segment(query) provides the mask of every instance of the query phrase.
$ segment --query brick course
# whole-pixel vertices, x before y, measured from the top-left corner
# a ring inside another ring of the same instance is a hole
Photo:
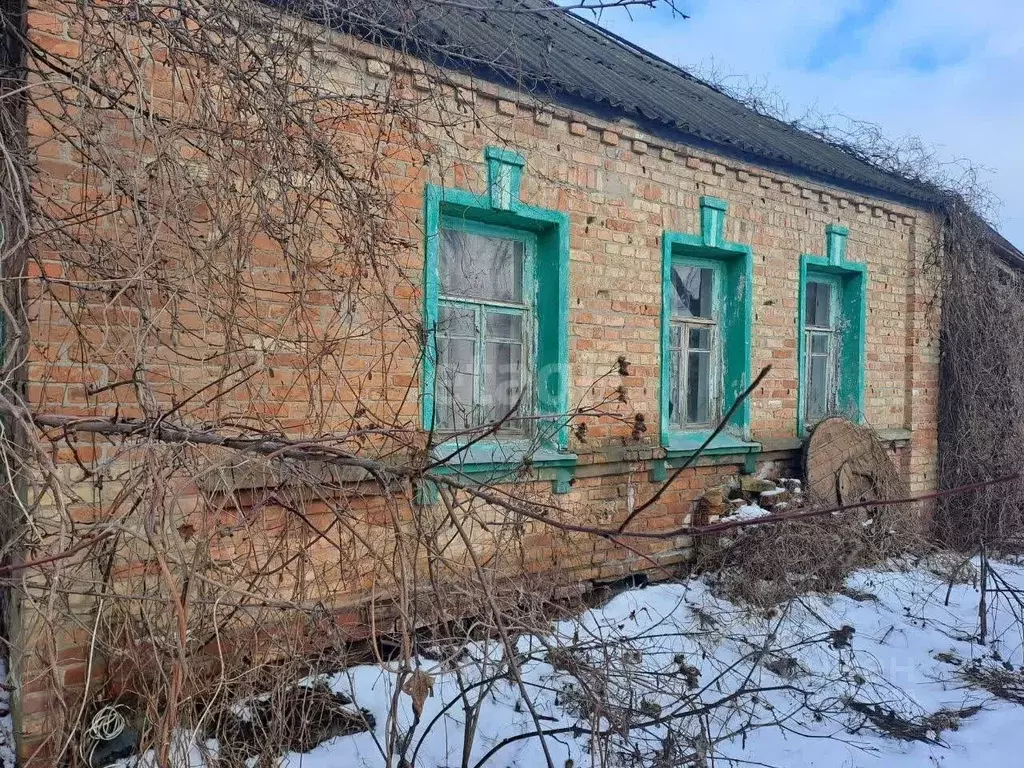
[[[396,202],[395,231],[414,245],[397,258],[405,273],[391,293],[413,323],[418,320],[422,255],[422,191],[428,182],[484,192],[484,147],[497,143],[524,154],[522,199],[529,204],[565,211],[570,215],[570,400],[574,405],[603,399],[621,384],[626,402],[616,406],[619,416],[644,415],[647,425],[658,425],[661,238],[664,229],[699,234],[699,198],[709,194],[728,202],[725,238],[752,246],[754,258],[752,371],[771,363],[772,373],[751,397],[752,438],[766,442],[794,437],[796,427],[798,274],[800,253],[824,254],[826,224],[849,227],[848,260],[868,264],[867,352],[864,421],[873,427],[911,429],[910,445],[898,457],[913,491],[935,487],[939,309],[924,263],[936,237],[936,222],[926,212],[692,149],[591,115],[533,101],[513,91],[452,76],[460,88],[449,93],[444,108],[459,116],[472,104],[472,119],[451,120],[444,131],[424,120],[418,140],[398,129],[389,139],[383,180]],[[42,279],[69,277],[70,268],[59,252],[41,247],[29,263],[31,342],[26,396],[38,411],[71,414],[111,413],[116,402],[120,416],[140,416],[139,406],[114,391],[88,393],[131,376],[131,366],[104,334],[129,338],[141,320],[131,306],[91,306],[82,311],[75,331]],[[581,463],[568,495],[550,496],[551,482],[536,483],[537,493],[593,524],[613,524],[659,487],[649,479],[650,462],[661,457],[655,427],[637,444],[630,421],[610,417],[589,422],[586,441],[572,440]],[[366,340],[353,340],[344,357],[347,371],[328,414],[347,426],[358,404],[382,418],[417,420],[417,402],[405,394],[418,386],[417,340],[394,324]],[[678,561],[688,541],[641,542],[630,551],[608,540],[566,535],[532,522],[522,538],[522,556],[504,563],[509,572],[560,569],[581,580],[610,578]],[[22,755],[28,756],[44,737],[55,688],[82,689],[87,679],[87,636],[66,637],[42,648],[32,616],[23,616],[20,660]],[[66,220],[86,200],[101,199],[73,145],[51,129],[58,107],[43,100],[28,111],[28,137],[38,159],[32,188]],[[259,409],[285,427],[306,423],[314,387],[301,354],[273,348],[264,357],[273,371],[239,387],[231,399]],[[383,83],[410,91],[438,88],[391,53],[333,36],[343,51],[324,79],[356,95],[371,92]],[[699,461],[638,523],[639,530],[659,531],[684,525],[703,489],[740,470],[741,459]],[[281,282],[285,268],[280,244],[264,234],[249,241],[252,279],[266,291],[256,322],[292,322],[269,288]],[[74,57],[80,53],[72,19],[59,4],[40,0],[29,14],[29,37],[51,53]],[[191,365],[156,349],[152,376],[166,375],[166,387],[157,389],[163,406],[182,400],[181,381],[200,388],[221,374],[216,366]],[[174,513],[198,530],[223,524],[238,512],[227,503],[211,516],[208,497],[191,487],[181,492]],[[196,311],[181,315],[180,342],[199,354],[224,346],[214,315]],[[353,494],[351,508],[378,547],[395,547],[391,520],[377,501]],[[387,587],[356,564],[352,573],[322,570],[339,582],[339,605],[356,602],[363,590]],[[120,489],[113,481],[100,490],[82,490],[92,502],[70,509],[80,523],[99,520]],[[130,127],[112,122],[102,128],[129,153],[139,148]],[[310,308],[310,322],[330,325],[338,316],[329,296]],[[236,531],[213,556],[228,559],[244,551],[250,538]],[[273,504],[262,509],[261,526],[287,526],[287,513]],[[111,449],[98,441],[79,457],[95,463],[110,457]],[[71,342],[79,332],[103,354],[82,355]],[[606,378],[622,354],[630,361],[630,376]],[[189,97],[169,87],[162,92],[165,110]],[[338,626],[355,627],[358,611],[344,607],[338,615]],[[310,545],[318,562],[331,559],[329,541]],[[73,456],[63,447],[54,456],[73,473]],[[43,495],[39,509],[59,514],[54,500]],[[123,577],[153,564],[124,563]],[[324,258],[332,256],[331,232],[324,230]],[[491,545],[484,531],[473,534],[484,550]],[[237,506],[257,506],[257,492]],[[57,680],[35,673],[50,666]],[[309,504],[310,515],[331,513]]]

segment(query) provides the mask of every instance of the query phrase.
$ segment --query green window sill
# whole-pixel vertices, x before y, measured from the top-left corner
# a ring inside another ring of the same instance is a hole
[[[661,482],[667,479],[668,471],[682,465],[685,461],[695,455],[711,434],[712,430],[703,430],[690,432],[670,432],[665,447],[665,459],[651,463],[650,478],[652,482]],[[744,471],[753,472],[756,455],[761,451],[761,443],[743,440],[723,431],[714,438],[701,453],[702,456],[735,456],[742,457]]]
[[[711,434],[712,430],[670,433],[668,442],[665,446],[667,458],[687,457],[695,453]],[[724,431],[715,437],[705,449],[703,453],[710,454],[721,454],[758,452],[761,447],[759,443],[740,439]]]
[[[509,482],[517,478],[521,471],[528,468],[537,481],[551,480],[555,494],[569,493],[577,460],[577,454],[559,451],[551,446],[537,446],[534,441],[519,439],[488,439],[460,448],[458,441],[448,441],[434,447],[430,455],[436,462],[444,459],[444,463],[431,470],[432,474],[468,476],[470,480],[483,484]],[[436,502],[437,487],[428,481],[418,492],[419,503],[428,504]]]
[[[461,449],[457,441],[448,441],[435,447],[432,452],[432,457],[436,460],[447,459],[438,470],[445,471],[472,472],[502,470],[518,470],[525,461],[534,466],[574,466],[578,457],[574,454],[561,452],[551,447],[539,446],[529,440],[515,439],[490,439],[478,441]]]

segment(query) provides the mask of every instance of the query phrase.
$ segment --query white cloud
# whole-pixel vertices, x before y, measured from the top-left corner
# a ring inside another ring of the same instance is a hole
[[[802,0],[682,0],[689,20],[669,19],[665,11],[633,10],[632,22],[621,13],[606,14],[601,23],[664,58],[687,68],[728,74],[766,85],[782,97],[793,117],[812,110],[825,114],[840,114],[878,124],[889,137],[918,136],[948,160],[965,159],[985,170],[981,180],[1003,203],[995,212],[995,224],[1020,247],[1024,247],[1024,2],[1013,0],[844,0],[817,3]]]

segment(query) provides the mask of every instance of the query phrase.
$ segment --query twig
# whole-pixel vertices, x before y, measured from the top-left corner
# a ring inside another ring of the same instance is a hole
[[[115,532],[111,530],[107,530],[85,538],[75,545],[61,552],[38,559],[0,566],[0,576],[5,576],[24,569],[36,567],[64,559],[105,539]]]
[[[736,399],[713,431],[698,448],[668,479],[650,498],[635,509],[618,528],[618,532],[622,533],[637,516],[659,500],[664,493],[680,475],[700,457],[703,452],[721,432],[726,426],[736,411],[771,370],[771,364],[764,367],[753,381]]]
[[[979,645],[986,645],[987,627],[987,598],[986,594],[988,577],[987,562],[987,554],[984,539],[980,546],[980,592],[978,612],[979,616]]]

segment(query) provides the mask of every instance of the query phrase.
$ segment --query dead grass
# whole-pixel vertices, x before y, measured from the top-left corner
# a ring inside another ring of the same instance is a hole
[[[354,708],[349,698],[331,691],[325,684],[280,686],[264,693],[231,702],[220,702],[209,722],[208,737],[218,739],[219,747],[216,766],[226,768],[251,765],[254,759],[275,759],[283,752],[305,753],[329,739],[372,729],[376,719],[367,711]]]
[[[962,666],[957,673],[966,684],[984,690],[996,697],[1020,705],[1024,705],[1024,670],[1015,670],[1000,666],[983,664],[979,661],[972,661]]]
[[[710,575],[714,584],[726,597],[761,607],[772,606],[805,592],[840,592],[849,574],[858,568],[881,564],[909,553],[921,553],[928,548],[917,516],[912,510],[892,509],[884,512],[845,513],[744,529],[734,538],[718,540],[713,547],[701,545],[697,563],[698,569]]]
[[[981,706],[972,706],[954,710],[944,708],[920,718],[910,719],[883,705],[850,700],[846,705],[853,711],[864,717],[865,723],[869,723],[873,728],[892,738],[905,741],[918,741],[940,745],[941,732],[958,730],[962,721],[974,716],[981,710]]]

